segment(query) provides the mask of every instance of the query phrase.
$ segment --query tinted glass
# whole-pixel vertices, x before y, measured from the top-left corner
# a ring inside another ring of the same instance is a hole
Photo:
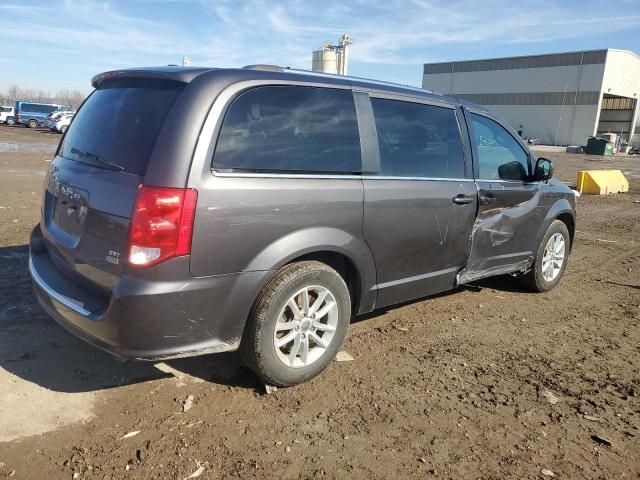
[[[27,103],[23,103],[20,105],[20,109],[22,112],[35,113],[49,113],[57,110],[59,108],[54,105],[41,104]]]
[[[217,170],[234,170],[260,172],[280,171],[314,173],[356,173],[360,171],[361,163],[359,136],[353,97],[350,91],[333,89],[291,86],[269,86],[252,89],[240,95],[233,103],[225,116],[216,148],[213,164]]]
[[[119,166],[128,172],[143,175],[145,171],[159,132],[171,107],[183,88],[183,84],[153,80],[119,80],[98,89],[89,97],[75,116],[72,124],[66,133],[60,154],[67,158],[80,161],[91,160],[86,155],[82,156],[74,151],[98,156],[102,159]]]
[[[442,107],[392,100],[371,98],[378,136],[381,167],[380,175],[419,177],[464,178],[464,157],[461,137],[454,110]]]
[[[528,175],[528,157],[526,152],[508,131],[496,122],[486,117],[471,113],[472,122],[475,133],[475,140],[477,145],[479,168],[479,179],[524,180]]]

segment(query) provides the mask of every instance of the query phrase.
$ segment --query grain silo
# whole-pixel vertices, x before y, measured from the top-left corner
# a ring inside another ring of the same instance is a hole
[[[330,47],[328,43],[320,49],[312,52],[312,71],[334,74],[338,74],[338,53]]]
[[[312,70],[314,71],[332,74],[347,75],[348,52],[349,46],[352,42],[350,36],[346,33],[342,35],[339,44],[335,45],[328,42],[319,50],[313,51],[312,56]]]

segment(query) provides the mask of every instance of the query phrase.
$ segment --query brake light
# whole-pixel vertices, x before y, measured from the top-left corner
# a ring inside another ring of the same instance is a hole
[[[131,220],[128,241],[128,263],[134,267],[147,267],[177,256],[190,255],[193,224],[197,199],[197,190],[191,189],[142,186],[138,190]]]

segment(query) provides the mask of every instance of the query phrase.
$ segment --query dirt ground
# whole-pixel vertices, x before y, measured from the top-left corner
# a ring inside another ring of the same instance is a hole
[[[231,353],[152,364],[123,364],[77,339],[50,320],[34,302],[27,270],[27,236],[39,217],[43,174],[60,137],[40,130],[0,126],[0,423],[0,478],[33,479],[183,479],[201,471],[199,478],[376,479],[399,478],[502,479],[550,478],[601,479],[640,478],[640,157],[607,158],[545,153],[556,160],[556,176],[573,183],[579,168],[621,168],[631,182],[631,193],[603,197],[583,196],[578,199],[578,224],[574,249],[564,279],[553,292],[535,295],[522,290],[509,279],[492,279],[456,291],[355,319],[345,346],[355,361],[335,363],[322,375],[305,385],[265,394],[264,389]],[[184,414],[182,403],[191,394],[194,406]]]

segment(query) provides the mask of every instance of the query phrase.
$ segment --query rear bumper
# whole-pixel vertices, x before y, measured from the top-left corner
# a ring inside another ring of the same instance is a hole
[[[36,298],[45,311],[61,325],[84,340],[123,359],[157,360],[233,350],[238,348],[246,320],[253,302],[268,277],[269,272],[248,272],[208,277],[193,277],[189,275],[189,257],[176,258],[140,273],[142,278],[122,277],[108,301],[96,298],[71,282],[56,269],[39,239],[40,230],[37,226],[31,237],[29,266]],[[176,272],[185,272],[182,279]]]

